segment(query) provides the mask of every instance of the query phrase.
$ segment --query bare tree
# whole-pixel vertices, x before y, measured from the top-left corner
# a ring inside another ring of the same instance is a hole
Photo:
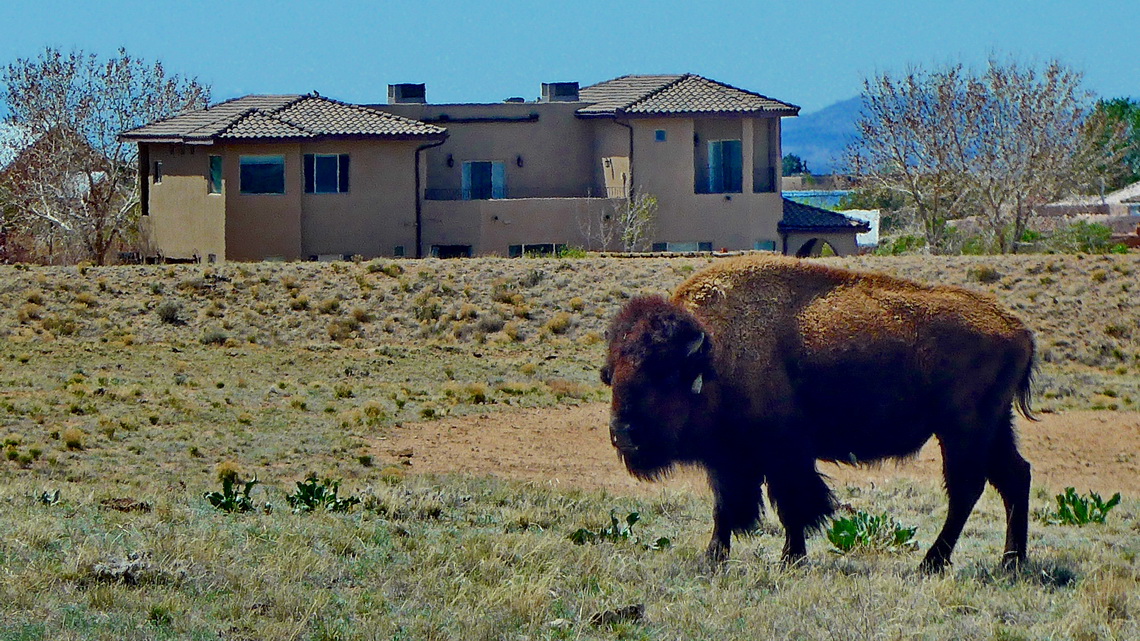
[[[19,59],[3,68],[3,88],[0,93],[9,110],[8,124],[21,130],[32,140],[13,161],[8,181],[17,213],[16,226],[41,238],[60,238],[98,264],[105,264],[110,250],[136,227],[138,206],[137,170],[137,145],[118,141],[119,133],[187,110],[207,106],[210,88],[196,79],[167,74],[161,62],[147,63],[120,49],[115,57],[105,60],[76,50],[66,54],[49,46],[35,59]]]
[[[974,215],[995,251],[1014,251],[1034,207],[1064,195],[1090,179],[1089,172],[1104,164],[1088,159],[1095,151],[1081,134],[1090,113],[1091,94],[1081,89],[1082,75],[1055,61],[1039,67],[990,59],[984,73],[974,75],[958,64],[931,72],[912,70],[899,80],[884,74],[864,82],[864,108],[858,123],[858,137],[846,151],[846,161],[858,174],[880,187],[903,193],[931,248],[943,247],[947,220]]]
[[[907,203],[907,209],[921,228],[930,248],[941,247],[947,222],[964,196],[962,188],[964,170],[959,161],[966,110],[962,103],[967,94],[967,81],[960,64],[934,72],[913,69],[898,79],[885,74],[864,80],[862,113],[856,123],[858,136],[845,151],[845,160],[854,173],[882,190],[903,195]]]
[[[614,245],[614,241],[618,234],[617,218],[612,210],[608,206],[604,207],[587,207],[581,211],[577,218],[578,227],[582,237],[585,241],[587,250],[596,251],[605,251],[611,249]]]
[[[608,250],[617,245],[627,252],[648,250],[650,241],[655,228],[658,203],[656,196],[638,191],[616,201],[611,209],[607,208],[591,209],[583,213],[577,220],[580,232],[587,243],[587,249],[596,250]]]
[[[648,250],[650,241],[655,228],[658,205],[657,197],[640,191],[635,191],[630,197],[624,200],[616,207],[615,216],[620,239],[623,250],[627,252]]]

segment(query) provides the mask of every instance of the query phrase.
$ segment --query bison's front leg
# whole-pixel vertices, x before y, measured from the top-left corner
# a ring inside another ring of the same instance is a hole
[[[709,476],[715,499],[713,533],[706,552],[706,560],[714,567],[720,566],[728,559],[731,548],[731,537],[734,532],[748,532],[756,527],[762,507],[760,489],[763,479],[754,473],[735,472],[722,470],[710,471]]]
[[[727,560],[730,554],[731,544],[731,530],[722,525],[723,519],[718,511],[717,516],[714,517],[714,527],[711,539],[708,545],[705,556],[707,564],[715,569],[723,565]]]

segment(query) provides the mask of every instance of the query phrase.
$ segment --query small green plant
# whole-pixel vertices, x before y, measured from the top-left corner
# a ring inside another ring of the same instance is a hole
[[[252,511],[254,507],[250,493],[253,487],[260,482],[255,478],[242,483],[243,487],[241,492],[236,491],[236,485],[240,482],[234,474],[222,474],[222,491],[205,492],[204,496],[214,508],[226,512],[245,512]]]
[[[1109,511],[1119,503],[1121,499],[1120,492],[1115,493],[1106,503],[1097,493],[1089,491],[1087,498],[1076,493],[1074,487],[1067,487],[1063,494],[1056,495],[1057,508],[1055,512],[1049,512],[1045,514],[1045,521],[1052,524],[1074,525],[1081,526],[1090,523],[1104,523]]]
[[[177,301],[167,301],[162,303],[156,308],[156,312],[161,322],[173,325],[182,325],[186,322],[182,315],[182,307]]]
[[[611,524],[595,531],[585,528],[581,528],[572,533],[569,538],[575,545],[583,545],[589,543],[611,542],[617,543],[637,540],[633,533],[633,526],[640,521],[640,512],[630,512],[623,521],[616,516],[616,509],[611,509],[610,514]],[[643,544],[645,548],[651,550],[663,550],[671,547],[671,540],[666,537],[660,537],[651,543]]]
[[[827,537],[840,555],[857,550],[868,551],[879,551],[912,548],[918,544],[913,538],[917,528],[902,526],[886,514],[875,516],[861,510],[849,517],[834,519],[831,526],[827,531]]]
[[[967,270],[967,279],[981,283],[990,283],[997,282],[1003,275],[991,266],[985,265],[978,265],[972,267]]]
[[[320,479],[311,473],[305,480],[296,482],[297,488],[295,493],[286,497],[288,503],[293,509],[294,513],[309,512],[319,509],[331,512],[344,512],[361,502],[360,498],[353,496],[342,498],[338,497],[340,480]]]

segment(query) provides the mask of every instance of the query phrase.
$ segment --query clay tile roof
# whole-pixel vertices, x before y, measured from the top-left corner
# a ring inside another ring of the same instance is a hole
[[[796,115],[800,107],[692,74],[653,76],[625,76],[584,88],[579,93],[580,100],[595,103],[579,110],[581,115],[642,115],[647,116],[705,114],[753,114],[768,113],[782,115]]]
[[[223,131],[216,135],[217,138],[228,139],[288,138],[312,138],[316,136],[314,132],[298,127],[260,110],[250,110],[238,118]]]
[[[154,123],[122,134],[122,139],[169,140],[181,141],[223,139],[229,140],[250,139],[298,139],[332,137],[437,138],[445,135],[446,129],[418,121],[313,95],[292,95],[288,96],[250,96]]]
[[[579,92],[579,101],[595,103],[577,110],[583,114],[612,114],[617,110],[622,109],[680,79],[681,75],[627,75],[583,88]]]
[[[840,213],[803,204],[784,198],[783,203],[783,217],[777,227],[782,231],[849,231],[864,233],[870,230],[869,224],[863,221],[850,218]]]
[[[291,95],[251,95],[219,103],[207,108],[182,113],[123,133],[123,139],[147,139],[166,138],[178,140],[208,140],[218,135],[251,110],[274,110],[298,99],[302,96],[294,94]]]

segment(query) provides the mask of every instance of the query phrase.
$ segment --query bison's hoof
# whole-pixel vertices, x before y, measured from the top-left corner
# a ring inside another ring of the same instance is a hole
[[[923,574],[930,575],[938,574],[944,571],[950,564],[949,560],[941,557],[935,557],[927,556],[922,562],[919,567],[919,571]]]
[[[1019,572],[1023,566],[1024,568],[1026,561],[1026,557],[1024,554],[1010,553],[1006,553],[1002,558],[1002,567],[1004,571],[1014,573]]]
[[[709,570],[714,571],[722,569],[726,563],[729,555],[729,549],[722,545],[718,544],[710,544],[705,554],[704,561]]]

